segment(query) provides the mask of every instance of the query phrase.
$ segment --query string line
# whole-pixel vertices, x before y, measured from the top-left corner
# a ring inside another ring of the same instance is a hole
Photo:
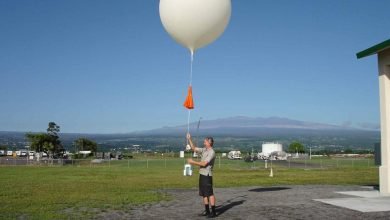
[[[189,86],[192,86],[193,70],[193,65],[194,53],[191,49],[191,54],[190,69],[190,75]],[[190,127],[190,123],[191,111],[192,110],[188,109],[187,127],[187,133],[189,133]],[[187,145],[189,144],[187,139]]]

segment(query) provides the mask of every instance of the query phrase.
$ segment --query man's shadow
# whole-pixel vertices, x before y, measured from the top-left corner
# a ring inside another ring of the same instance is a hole
[[[219,217],[221,215],[230,209],[236,206],[241,205],[247,200],[242,199],[242,200],[235,201],[231,201],[237,198],[232,198],[234,199],[231,199],[225,202],[221,205],[216,207],[216,211]],[[247,197],[245,196],[239,196],[242,197]]]

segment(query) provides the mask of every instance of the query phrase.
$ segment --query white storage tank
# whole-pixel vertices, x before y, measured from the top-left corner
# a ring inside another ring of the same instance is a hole
[[[262,153],[264,156],[268,156],[273,152],[282,152],[283,150],[282,144],[278,143],[270,142],[266,142],[262,144]]]

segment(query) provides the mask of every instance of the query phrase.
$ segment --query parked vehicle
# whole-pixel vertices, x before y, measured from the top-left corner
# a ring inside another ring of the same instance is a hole
[[[30,160],[34,159],[35,152],[34,151],[30,151],[28,152],[29,154],[29,158]]]
[[[27,151],[23,150],[21,151],[19,156],[22,157],[27,157],[27,153],[28,155]]]

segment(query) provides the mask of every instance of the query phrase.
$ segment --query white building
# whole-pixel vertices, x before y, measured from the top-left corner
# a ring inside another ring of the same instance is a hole
[[[390,196],[390,39],[385,41],[371,47],[356,54],[358,59],[376,54],[377,54],[378,66],[379,89],[380,93],[380,99],[381,137],[381,164],[379,168],[379,182],[380,194],[384,196]]]

